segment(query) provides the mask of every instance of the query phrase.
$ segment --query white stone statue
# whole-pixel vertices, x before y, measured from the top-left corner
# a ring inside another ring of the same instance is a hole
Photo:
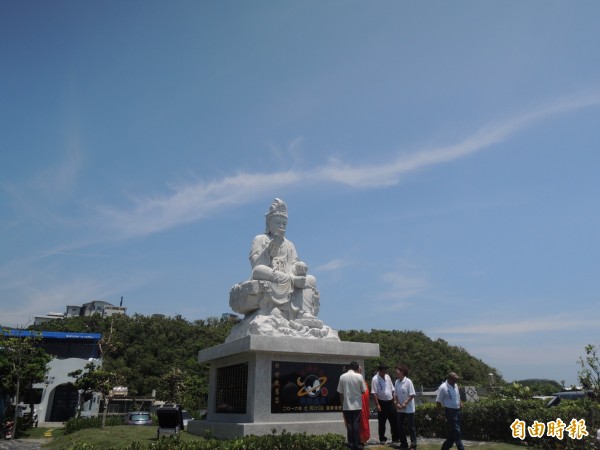
[[[320,299],[315,277],[307,274],[308,266],[299,260],[293,243],[285,237],[288,218],[286,204],[276,197],[266,215],[266,232],[254,238],[250,254],[252,270],[251,279],[233,286],[230,293],[230,305],[235,312],[245,314],[243,320],[234,326],[226,342],[248,335],[292,336],[312,338],[323,338],[339,340],[337,332],[326,326],[316,317],[319,311]]]

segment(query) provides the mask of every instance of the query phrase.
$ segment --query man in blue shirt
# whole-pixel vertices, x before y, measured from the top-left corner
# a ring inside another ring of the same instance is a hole
[[[454,372],[449,373],[446,381],[438,387],[436,402],[439,408],[444,408],[448,431],[448,436],[442,445],[441,450],[449,450],[455,443],[458,450],[465,450],[461,438],[461,410],[462,404],[457,383],[459,376]]]

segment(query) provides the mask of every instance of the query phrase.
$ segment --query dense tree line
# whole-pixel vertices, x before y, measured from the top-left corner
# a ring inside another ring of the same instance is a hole
[[[345,341],[366,342],[378,343],[380,347],[380,358],[365,361],[365,374],[369,376],[375,373],[379,364],[385,364],[390,368],[389,372],[391,376],[395,375],[394,367],[399,363],[407,366],[410,370],[410,377],[417,389],[422,386],[426,388],[438,387],[451,370],[459,373],[462,385],[488,386],[490,382],[490,373],[498,382],[502,383],[502,378],[498,371],[468,353],[464,348],[450,345],[442,339],[432,340],[420,331],[379,330],[363,331],[352,330],[339,332],[340,338]]]
[[[136,315],[101,318],[98,314],[87,317],[77,317],[54,321],[35,327],[39,330],[101,333],[103,337],[101,344],[104,362],[103,369],[119,374],[125,380],[130,394],[140,397],[148,395],[155,389],[157,398],[179,402],[188,409],[195,410],[205,406],[208,389],[208,366],[197,363],[197,355],[200,350],[223,343],[233,324],[230,320],[212,318],[190,322],[178,316],[172,318]],[[381,330],[363,331],[352,330],[339,332],[341,339],[345,341],[380,343],[381,357],[365,361],[365,372],[368,378],[374,373],[379,362],[390,366],[390,374],[394,375],[393,367],[399,362],[408,366],[415,386],[437,387],[449,371],[460,372],[463,384],[478,385],[488,385],[490,372],[501,382],[501,377],[495,369],[468,354],[465,349],[449,345],[445,340],[432,340],[420,331],[389,331]]]
[[[208,366],[198,364],[197,357],[199,350],[223,343],[233,324],[231,321],[212,318],[190,322],[179,316],[171,317],[156,317],[139,315],[129,316],[116,315],[110,318],[102,318],[98,314],[86,317],[76,317],[53,321],[32,328],[48,331],[64,331],[94,333],[101,333],[103,337],[100,343],[102,352],[104,370],[117,374],[124,380],[130,395],[139,397],[148,396],[155,390],[157,398],[181,403],[188,409],[195,411],[205,406],[208,389]]]

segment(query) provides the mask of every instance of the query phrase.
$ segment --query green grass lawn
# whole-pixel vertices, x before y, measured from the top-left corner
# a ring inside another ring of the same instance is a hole
[[[100,448],[112,448],[127,447],[134,442],[141,442],[145,444],[149,444],[156,441],[157,437],[157,426],[131,426],[123,425],[121,426],[112,426],[101,429],[96,428],[86,429],[67,435],[55,432],[55,438],[49,439],[48,443],[43,444],[43,449],[62,449],[67,448],[78,442],[83,442],[91,444]],[[180,436],[182,440],[186,441],[201,440],[201,437],[190,434],[186,432],[182,432]]]
[[[43,449],[54,450],[68,448],[78,442],[92,444],[101,449],[128,447],[132,442],[140,442],[146,444],[156,442],[157,426],[128,426],[124,425],[107,427],[103,429],[85,429],[69,435],[64,435],[62,429],[53,429],[53,438],[47,438],[48,442],[43,444]],[[466,445],[466,448],[481,447],[485,450],[516,450],[522,446],[497,443],[475,443],[471,446]],[[420,441],[418,446],[419,450],[439,450],[441,443]],[[22,438],[43,438],[46,428],[33,429],[31,434]],[[185,441],[203,440],[203,438],[182,431],[180,438]],[[367,447],[373,450],[387,450],[394,447],[381,445]]]
[[[45,438],[44,434],[49,431],[53,432],[52,433],[52,437],[62,436],[64,429],[62,428],[53,428],[38,427],[34,428],[30,428],[19,434],[18,437],[20,439],[40,439]]]

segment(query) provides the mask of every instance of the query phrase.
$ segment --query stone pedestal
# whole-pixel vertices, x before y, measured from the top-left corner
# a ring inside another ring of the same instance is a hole
[[[198,435],[205,435],[207,431],[215,437],[225,439],[253,434],[258,435],[271,434],[274,429],[278,434],[284,431],[292,433],[322,434],[329,433],[346,434],[339,402],[335,403],[338,378],[349,363],[356,360],[362,366],[364,358],[379,357],[379,345],[375,344],[292,337],[279,337],[251,335],[198,352],[199,363],[210,363],[207,419],[190,422],[188,432]],[[291,378],[283,373],[291,367],[298,370]],[[308,375],[314,372],[323,376]]]

